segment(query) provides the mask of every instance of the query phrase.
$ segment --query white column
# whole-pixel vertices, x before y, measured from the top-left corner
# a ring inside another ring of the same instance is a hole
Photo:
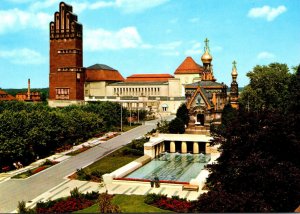
[[[193,154],[198,154],[199,152],[199,147],[198,142],[194,142],[193,145]]]
[[[175,153],[176,152],[175,149],[175,143],[176,142],[172,141],[170,143],[170,151],[171,153]]]
[[[181,153],[187,153],[187,143],[183,141],[181,144]]]

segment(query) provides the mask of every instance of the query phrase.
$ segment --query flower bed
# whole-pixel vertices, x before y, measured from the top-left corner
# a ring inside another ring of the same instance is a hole
[[[173,196],[172,198],[167,198],[167,196],[165,195],[163,195],[151,193],[152,194],[148,194],[145,198],[145,203],[149,204],[150,205],[155,206],[159,208],[173,211],[181,213],[188,212],[192,212],[193,210],[193,206],[192,202],[185,200],[187,199],[182,199],[177,196]]]
[[[84,146],[74,151],[70,152],[65,155],[68,155],[73,156],[83,152],[93,147],[89,146]]]
[[[186,199],[181,199],[167,198],[165,199],[163,198],[161,199],[155,203],[153,204],[156,206],[160,208],[170,210],[181,213],[186,212],[190,212],[190,210],[192,207],[192,206],[191,202],[184,200]]]
[[[28,170],[22,173],[16,175],[11,178],[23,178],[23,179],[31,176],[32,175],[36,174],[56,164],[60,162],[55,161],[51,161],[47,159],[46,160],[41,166],[40,166],[30,170]]]
[[[36,212],[39,213],[66,213],[75,211],[87,208],[94,204],[95,203],[91,200],[88,200],[84,198],[72,198],[70,197],[65,200],[59,201],[55,203],[53,203],[53,205],[48,207],[46,206],[44,207],[40,205],[37,205]]]

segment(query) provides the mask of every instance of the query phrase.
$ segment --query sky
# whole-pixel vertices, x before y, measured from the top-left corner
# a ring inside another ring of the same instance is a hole
[[[148,73],[165,73],[174,74],[175,70],[187,56],[191,56],[197,63],[202,65],[201,58],[204,48],[204,40],[208,37],[213,62],[214,74],[218,82],[223,82],[230,86],[231,80],[232,61],[237,60],[238,79],[239,86],[243,87],[249,83],[246,73],[252,70],[255,65],[267,65],[273,62],[285,63],[290,67],[298,65],[300,61],[300,0],[294,0],[164,0],[66,0],[65,2],[73,6],[73,10],[78,16],[78,21],[83,24],[83,65],[87,67],[97,63],[105,64],[118,70],[125,77],[133,74]],[[27,78],[31,78],[31,88],[49,87],[49,22],[53,20],[53,15],[58,9],[60,0],[0,0],[0,88],[27,88]]]

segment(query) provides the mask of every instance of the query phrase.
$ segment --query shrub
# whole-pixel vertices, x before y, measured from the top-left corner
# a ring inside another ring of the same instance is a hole
[[[77,176],[79,177],[76,177],[80,180],[90,180],[91,178],[91,174],[86,172],[84,169],[77,169]]]
[[[74,189],[70,191],[71,198],[80,198],[82,195],[79,191],[77,187],[74,188]]]
[[[155,203],[161,199],[165,199],[168,197],[165,195],[158,194],[152,193],[148,194],[147,194],[144,200],[145,203],[151,205],[155,204]]]
[[[169,132],[172,133],[177,134],[177,133],[181,134],[185,132],[185,126],[184,122],[180,119],[178,118],[176,118],[172,120],[169,124]]]
[[[116,213],[120,212],[120,208],[116,205],[112,204],[112,201],[113,195],[110,195],[106,192],[100,194],[98,200],[99,209],[100,213]]]
[[[98,199],[99,195],[99,192],[95,191],[91,191],[93,192],[88,192],[84,194],[82,194],[82,198],[83,197],[88,200],[93,200],[91,201]]]

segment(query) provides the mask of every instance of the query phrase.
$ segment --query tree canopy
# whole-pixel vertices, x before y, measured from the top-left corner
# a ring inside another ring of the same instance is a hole
[[[289,92],[288,89],[290,78],[292,74],[289,71],[289,67],[285,64],[276,63],[272,63],[264,66],[258,65],[254,67],[253,71],[248,72],[247,75],[250,79],[250,84],[245,87],[241,94],[239,101],[241,105],[245,106],[252,111],[260,111],[264,109],[277,110],[281,110],[285,107],[286,97]]]
[[[222,152],[217,164],[209,165],[208,168],[211,173],[206,181],[210,191],[206,194],[201,195],[195,206],[197,212],[292,212],[299,206],[300,196],[300,169],[299,104],[300,79],[298,70],[295,74],[289,74],[286,64],[273,63],[267,66],[256,66],[253,72],[247,73],[251,80],[241,99],[242,104],[237,112],[233,112],[229,107],[224,108],[223,130],[216,129],[214,134],[218,136],[221,143],[220,150]]]
[[[24,164],[31,163],[37,156],[44,157],[54,152],[57,148],[75,144],[83,141],[97,134],[112,130],[116,130],[120,125],[121,107],[118,103],[105,102],[89,104],[82,106],[71,106],[64,108],[51,108],[46,105],[39,103],[29,103],[12,101],[8,102],[2,101],[0,105],[0,166],[12,165],[13,162],[20,161]],[[126,121],[127,110],[123,108],[123,121]]]

